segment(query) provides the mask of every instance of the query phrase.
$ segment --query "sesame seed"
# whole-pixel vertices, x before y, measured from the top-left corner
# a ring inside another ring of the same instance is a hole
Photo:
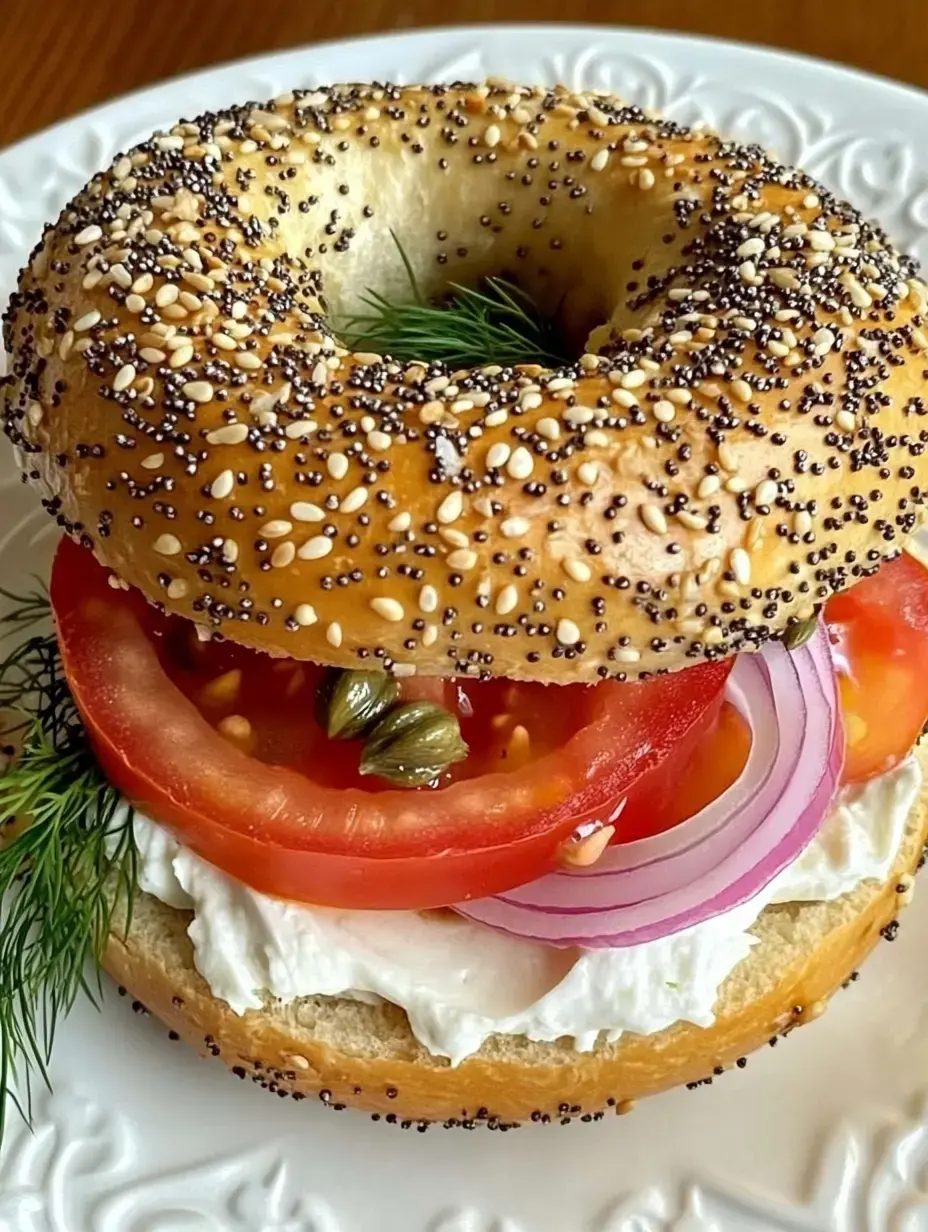
[[[437,624],[428,624],[422,634],[422,642],[423,646],[428,647],[432,646],[437,641],[439,632]]]
[[[639,508],[639,515],[645,526],[655,534],[665,534],[668,529],[666,517],[660,508],[653,504],[641,504]]]
[[[302,627],[307,627],[316,623],[318,619],[317,614],[314,607],[307,603],[300,603],[293,613],[295,621]]]
[[[184,579],[176,578],[169,583],[166,593],[168,598],[172,600],[178,600],[184,598],[188,592],[188,584]]]
[[[673,403],[665,399],[663,399],[654,404],[653,411],[655,417],[659,422],[666,423],[671,423],[675,419],[676,413],[676,409]]]
[[[269,539],[280,538],[291,533],[293,529],[292,523],[284,519],[274,519],[261,526],[259,532],[262,538]]]
[[[36,427],[41,423],[44,417],[44,409],[41,403],[33,401],[29,403],[26,414],[28,422],[31,426]]]
[[[382,618],[392,623],[397,623],[403,620],[405,613],[402,604],[395,599],[388,597],[376,597],[370,600],[370,607]]]
[[[148,363],[157,364],[163,363],[166,358],[166,353],[158,348],[148,347],[140,348],[139,354],[140,358]]]
[[[487,415],[484,422],[487,427],[496,427],[500,426],[506,422],[508,418],[508,411],[504,408],[500,408]]]
[[[635,663],[639,661],[641,657],[640,652],[636,649],[629,647],[618,647],[615,652],[615,660],[620,663],[629,664]]]
[[[133,364],[125,364],[120,368],[115,377],[112,384],[114,391],[119,392],[123,392],[131,386],[137,375],[136,369]]]
[[[722,442],[718,447],[718,457],[720,465],[728,472],[736,472],[739,468],[738,458],[732,447],[726,442]]]
[[[736,256],[741,259],[759,255],[763,253],[765,246],[764,241],[758,237],[752,237],[740,245],[736,250]]]
[[[574,621],[565,618],[558,621],[556,632],[557,641],[563,645],[572,646],[581,640],[581,632],[579,627]]]
[[[647,380],[647,373],[643,370],[638,368],[622,374],[620,384],[623,389],[628,390],[638,388],[645,384]]]
[[[297,554],[302,560],[313,560],[320,559],[330,554],[333,549],[333,540],[326,535],[319,535],[311,538],[301,545]]]
[[[127,310],[136,315],[142,313],[146,307],[146,302],[143,297],[135,293],[131,293],[126,297],[125,304]]]
[[[569,426],[573,428],[587,424],[593,421],[594,417],[594,412],[592,408],[580,405],[575,405],[567,409],[564,413],[564,420]]]
[[[438,593],[434,586],[427,584],[420,589],[418,599],[418,604],[419,608],[422,612],[431,613],[437,610],[439,599]]]
[[[822,252],[829,252],[833,251],[836,245],[835,240],[830,232],[818,230],[812,230],[807,233],[807,242],[809,246],[813,251]]]
[[[543,417],[537,421],[535,426],[538,433],[542,436],[549,440],[554,441],[558,440],[560,436],[560,427],[558,421],[551,417]]]
[[[513,611],[518,604],[518,592],[516,586],[512,584],[507,584],[500,591],[496,599],[495,608],[496,613],[500,615],[506,615]]]
[[[347,456],[341,452],[334,452],[327,458],[327,470],[330,476],[337,481],[343,479],[347,473],[349,468],[349,461]]]
[[[520,406],[527,411],[539,408],[543,405],[544,400],[541,394],[536,390],[531,390],[521,393],[519,400]]]
[[[768,479],[759,483],[755,489],[754,494],[754,500],[757,505],[771,506],[777,498],[778,490],[778,485],[776,481]]]
[[[212,384],[208,381],[204,380],[195,380],[197,381],[188,382],[183,385],[182,390],[184,396],[192,401],[200,403],[207,403],[213,399],[214,391]]]
[[[824,327],[817,330],[813,335],[813,342],[816,353],[822,355],[832,350],[836,341],[836,337],[832,330]]]
[[[178,369],[185,366],[193,359],[194,353],[194,346],[190,343],[185,341],[175,349],[173,347],[170,361],[170,367],[174,369]]]
[[[748,382],[741,378],[739,378],[732,382],[731,389],[734,396],[741,402],[746,403],[750,401],[752,397],[752,390]]]
[[[476,566],[478,559],[477,553],[470,549],[466,548],[460,548],[450,553],[447,559],[447,563],[452,569],[464,572],[470,571]]]
[[[368,498],[368,489],[362,486],[358,486],[350,491],[342,500],[340,506],[341,512],[349,514],[356,512],[363,507]]]
[[[795,513],[793,520],[794,531],[801,536],[808,534],[812,529],[813,521],[811,516],[807,510],[800,510]]]
[[[271,563],[274,568],[281,568],[289,566],[295,558],[296,554],[296,548],[292,541],[289,540],[277,546],[271,556]]]
[[[583,484],[590,486],[595,484],[599,474],[599,466],[597,462],[592,461],[588,461],[580,464],[577,469],[578,477]]]
[[[288,439],[298,439],[310,436],[318,430],[318,425],[317,421],[310,419],[298,420],[286,425],[283,432]]]
[[[534,469],[534,460],[530,452],[523,446],[518,446],[512,453],[507,464],[507,471],[510,476],[520,480],[528,478]]]
[[[373,450],[379,452],[384,452],[390,449],[392,445],[392,437],[388,434],[379,430],[375,430],[368,433],[367,438],[367,444]]]
[[[510,517],[502,522],[500,529],[503,536],[507,538],[515,538],[523,536],[530,530],[530,524],[529,520],[523,517]]]
[[[678,511],[676,515],[678,520],[689,529],[694,530],[704,530],[708,524],[707,518],[701,515],[697,514],[685,509]]]
[[[640,172],[638,178],[638,185],[640,189],[646,191],[652,189],[655,183],[655,178],[654,174],[650,169],[645,167]]]
[[[502,441],[491,445],[487,453],[486,462],[488,469],[498,469],[505,465],[511,453],[511,447]]]
[[[335,648],[339,648],[342,644],[343,639],[342,626],[337,622],[333,621],[327,626],[326,635],[327,642]]]
[[[439,530],[439,536],[446,542],[455,547],[467,547],[470,542],[469,536],[462,532],[451,527],[441,527]]]
[[[74,237],[75,243],[79,246],[85,246],[101,239],[103,235],[102,228],[96,224],[91,224],[83,229]]]
[[[155,551],[162,555],[171,556],[179,554],[182,550],[182,545],[179,539],[174,535],[170,533],[163,533],[157,537],[153,546]]]
[[[234,357],[235,362],[238,367],[244,370],[257,370],[263,367],[263,362],[260,356],[252,351],[237,351]]]
[[[177,299],[179,294],[179,289],[175,283],[166,283],[160,286],[155,295],[155,303],[157,307],[162,308],[174,303]]]
[[[610,151],[606,148],[598,151],[592,158],[589,165],[592,171],[599,172],[605,169],[609,160]]]
[[[243,443],[247,439],[249,430],[246,424],[234,423],[222,426],[207,433],[206,439],[209,444],[219,445],[224,444],[235,445]]]
[[[721,487],[721,482],[718,476],[713,474],[703,477],[700,482],[697,489],[697,494],[700,499],[706,499],[717,493]]]
[[[388,524],[388,529],[393,532],[397,533],[401,533],[409,530],[412,520],[410,512],[403,511],[396,515]]]
[[[451,524],[460,517],[463,511],[463,497],[460,489],[454,489],[445,496],[437,508],[437,520],[444,524]]]
[[[501,131],[499,127],[495,125],[489,125],[484,132],[484,143],[488,146],[492,148],[498,145],[501,139]]]
[[[857,424],[856,417],[853,411],[845,409],[840,409],[835,416],[835,422],[837,426],[842,432],[851,433],[855,431]]]
[[[571,378],[561,377],[550,379],[547,384],[548,391],[552,393],[563,392],[574,388],[574,382]]]
[[[750,556],[742,547],[732,549],[730,556],[730,565],[736,580],[740,585],[747,585],[750,581],[752,569]]]
[[[213,498],[218,499],[224,499],[231,495],[234,489],[235,483],[235,478],[234,473],[230,468],[221,472],[213,481],[210,488],[210,493]]]
[[[574,580],[582,583],[590,581],[592,577],[592,571],[588,565],[583,561],[577,558],[565,558],[562,562],[562,567],[565,573]]]
[[[100,314],[97,310],[92,310],[83,315],[74,322],[73,328],[75,332],[83,332],[92,328],[102,319]]]
[[[630,391],[622,388],[613,389],[611,396],[613,401],[618,405],[626,409],[636,408],[639,404],[637,397]]]

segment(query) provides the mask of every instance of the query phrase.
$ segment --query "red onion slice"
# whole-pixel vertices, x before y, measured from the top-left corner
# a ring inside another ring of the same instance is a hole
[[[740,655],[729,679],[728,696],[751,726],[752,744],[745,770],[735,784],[699,813],[667,832],[630,843],[611,846],[593,868],[580,871],[559,871],[508,893],[456,906],[461,914],[505,932],[558,946],[625,947],[664,937],[731,909],[754,896],[803,851],[819,829],[837,789],[843,761],[844,741],[833,666],[826,629],[821,622],[804,646],[790,652],[779,642],[769,642],[760,653]]]

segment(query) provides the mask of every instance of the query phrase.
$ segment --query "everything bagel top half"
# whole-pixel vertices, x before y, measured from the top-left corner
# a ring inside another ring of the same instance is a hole
[[[52,515],[146,597],[236,640],[274,653],[343,665],[548,680],[629,679],[750,648],[812,614],[825,599],[897,552],[927,495],[924,286],[878,228],[801,173],[779,165],[763,152],[648,116],[614,98],[499,84],[424,87],[348,86],[298,93],[181,123],[119,158],[66,208],[35,250],[5,319],[4,426]],[[427,292],[505,272],[562,319],[579,359],[557,371],[491,365],[464,371],[346,351],[328,317],[352,311],[368,288],[401,298],[409,287],[393,231]]]

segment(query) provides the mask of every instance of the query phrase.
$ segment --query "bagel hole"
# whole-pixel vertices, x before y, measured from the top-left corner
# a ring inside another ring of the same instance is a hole
[[[372,313],[372,298],[400,310],[423,303],[437,309],[447,308],[457,297],[456,287],[487,294],[489,280],[502,281],[505,289],[516,288],[540,323],[550,351],[557,357],[544,364],[570,363],[588,350],[591,332],[609,322],[610,312],[587,278],[574,277],[565,263],[535,264],[528,255],[521,259],[501,243],[475,252],[464,245],[446,247],[436,240],[436,250],[430,253],[419,244],[412,251],[400,238],[409,266],[389,233],[378,248],[374,262],[365,268],[359,260],[354,271],[341,261],[334,278],[323,268],[324,310],[328,313],[337,334],[345,333],[350,340],[358,336],[356,329],[346,329],[347,324]],[[421,361],[429,357],[407,350],[394,350],[390,353],[402,361]],[[494,363],[496,355],[475,356],[475,362]],[[535,355],[528,353],[517,362],[537,363]]]

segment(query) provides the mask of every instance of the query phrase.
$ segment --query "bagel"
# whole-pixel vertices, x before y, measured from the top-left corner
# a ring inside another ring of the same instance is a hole
[[[500,675],[542,681],[629,679],[756,647],[897,552],[923,506],[925,286],[879,230],[812,180],[760,151],[658,119],[609,96],[491,83],[478,86],[343,86],[297,93],[181,123],[121,156],[68,205],[34,251],[5,318],[4,424],[31,479],[62,526],[147,598],[234,640],[280,655],[354,667],[369,659],[400,673]],[[357,309],[367,288],[402,297],[407,276],[390,232],[396,233],[425,294],[503,271],[560,320],[579,358],[553,372],[530,366],[458,370],[345,350],[332,323]]]
[[[414,1038],[404,1011],[387,1004],[371,1005],[343,997],[303,997],[288,1005],[269,1001],[264,1009],[239,1016],[214,996],[195,968],[187,914],[140,894],[134,905],[130,931],[117,920],[103,961],[122,988],[202,1054],[219,1058],[242,1079],[249,1078],[279,1095],[316,1099],[333,1108],[355,1106],[391,1120],[501,1126],[529,1120],[599,1119],[603,1112],[629,1110],[634,1101],[677,1085],[709,1082],[723,1070],[744,1065],[745,1054],[820,1016],[833,992],[846,983],[879,939],[895,937],[897,913],[912,899],[912,874],[921,864],[928,831],[928,786],[911,812],[894,868],[885,882],[869,880],[835,901],[792,903],[765,908],[752,929],[757,945],[721,985],[712,1027],[681,1023],[650,1035],[624,1034],[616,1043],[598,1042],[590,1052],[579,1052],[569,1039],[545,1044],[514,1036],[491,1036],[476,1054],[455,1067],[429,1053]],[[924,767],[928,762],[923,745],[918,755]]]

